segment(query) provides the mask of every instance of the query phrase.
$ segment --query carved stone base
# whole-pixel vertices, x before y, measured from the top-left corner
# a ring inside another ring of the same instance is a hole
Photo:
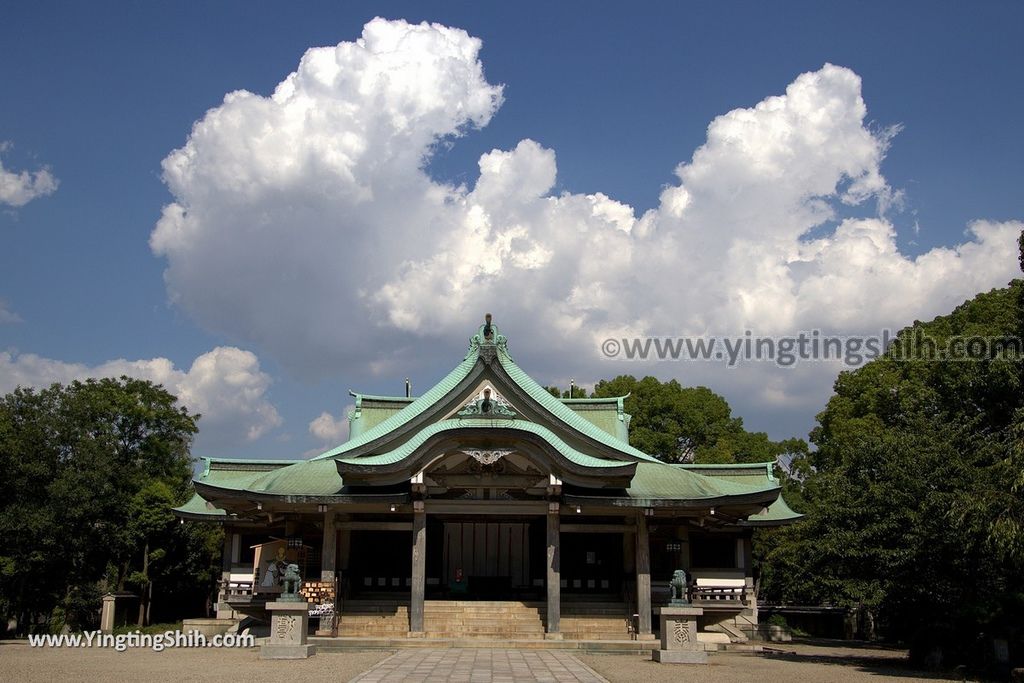
[[[297,659],[306,658],[316,653],[316,647],[307,643],[308,617],[308,604],[304,602],[284,601],[267,602],[266,609],[271,615],[271,635],[261,647],[260,659]]]
[[[707,655],[697,637],[697,617],[703,614],[703,609],[698,607],[666,606],[655,609],[655,613],[660,616],[661,638],[661,649],[652,652],[652,660],[663,663],[707,664]]]

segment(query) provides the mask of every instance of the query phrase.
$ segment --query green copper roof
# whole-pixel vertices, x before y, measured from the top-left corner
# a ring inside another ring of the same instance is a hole
[[[746,520],[746,524],[752,526],[776,526],[793,522],[798,520],[804,517],[804,515],[796,512],[791,509],[781,495],[772,503],[771,503],[765,511],[751,516]]]
[[[624,412],[624,397],[609,397],[611,398],[560,399],[561,402],[583,418],[587,420],[603,431],[620,440],[628,443],[628,427],[630,416]]]
[[[578,432],[606,446],[635,459],[657,462],[654,458],[632,447],[625,441],[575,412],[560,399],[553,396],[521,369],[512,359],[503,343],[485,345],[492,347],[501,366],[516,385],[551,415]],[[364,431],[357,429],[350,440],[316,457],[315,459],[335,458],[382,437],[408,423],[444,397],[469,375],[478,361],[481,351],[481,336],[477,334],[463,362],[427,392],[374,426]],[[589,400],[593,404],[607,403],[614,399]],[[379,401],[391,401],[394,397],[372,397]],[[370,397],[362,397],[362,401],[368,401]]]
[[[410,455],[429,438],[445,431],[459,429],[489,429],[500,428],[521,431],[534,434],[542,438],[562,455],[575,464],[585,467],[603,468],[612,467],[629,467],[631,462],[599,458],[585,454],[571,447],[550,430],[543,426],[532,422],[510,419],[505,420],[449,419],[430,424],[422,429],[413,437],[394,450],[376,455],[338,459],[347,463],[372,466],[390,464],[402,461]]]
[[[183,517],[206,517],[210,518],[223,517],[227,517],[228,513],[225,510],[213,507],[213,506],[197,494],[193,494],[193,496],[184,504],[171,510],[177,512]]]
[[[550,413],[573,429],[607,446],[634,458],[651,462],[660,462],[655,458],[631,446],[627,443],[606,432],[578,414],[565,405],[562,400],[553,396],[532,378],[515,363],[505,348],[499,346],[497,355],[502,367],[513,381],[534,400]]]
[[[623,397],[564,400],[553,396],[515,364],[507,349],[506,342],[494,325],[493,334],[485,339],[482,326],[461,363],[426,393],[416,398],[357,395],[350,440],[309,460],[287,461],[207,459],[196,485],[213,499],[220,499],[217,490],[260,496],[305,497],[328,496],[346,497],[339,464],[357,480],[376,466],[396,471],[431,438],[455,430],[511,430],[538,437],[572,465],[567,469],[590,468],[621,477],[621,486],[630,481],[624,495],[634,504],[661,500],[673,505],[694,501],[729,499],[770,506],[762,515],[751,518],[751,523],[776,524],[791,520],[795,515],[778,496],[779,485],[772,475],[771,464],[712,466],[666,464],[628,444],[626,429],[630,417],[623,412]],[[441,409],[447,410],[455,402],[453,393],[470,387],[474,371],[494,373],[523,402],[531,402],[521,408],[541,423],[525,420],[523,415],[506,418],[456,417],[442,420]],[[223,516],[225,511],[212,509],[197,495],[177,510],[184,516]],[[415,421],[427,415],[436,422]]]
[[[478,356],[475,350],[467,354],[463,361],[444,378],[428,391],[401,410],[369,429],[352,438],[348,441],[314,458],[314,460],[333,458],[385,435],[410,421],[441,399],[467,377],[477,361]]]
[[[778,483],[773,470],[774,462],[762,462],[758,463],[699,464],[690,463],[680,464],[673,464],[674,467],[722,479],[743,483],[750,483],[767,482]]]
[[[355,406],[348,416],[350,427],[350,439],[358,436],[389,418],[403,409],[413,402],[416,398],[387,396],[376,396],[350,392],[355,400]]]
[[[269,493],[283,495],[333,495],[338,493],[344,485],[333,460],[309,460],[296,463],[268,473],[250,484],[246,489],[255,493]]]
[[[715,479],[748,485],[756,485],[766,483],[777,484],[777,479],[774,475],[774,462],[762,462],[764,463],[702,464],[678,464],[673,466],[680,469],[702,474]],[[745,524],[753,526],[774,526],[795,521],[804,516],[792,510],[781,495],[765,511],[750,516]]]
[[[299,460],[259,460],[255,459],[241,460],[235,460],[219,458],[204,458],[204,470],[195,481],[224,488],[239,489],[245,489],[253,482],[264,476],[269,472],[303,461]]]
[[[628,497],[646,499],[693,499],[716,498],[733,495],[742,495],[778,489],[778,484],[764,483],[760,485],[750,485],[703,475],[664,463],[641,463],[637,465],[636,473],[627,492]]]

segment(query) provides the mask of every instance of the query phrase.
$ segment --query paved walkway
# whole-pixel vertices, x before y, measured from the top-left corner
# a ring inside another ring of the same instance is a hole
[[[533,681],[549,683],[609,683],[605,679],[568,652],[551,650],[528,651],[449,648],[440,650],[420,649],[402,650],[353,679],[350,683],[417,683],[429,681],[448,681],[452,683],[517,683],[521,681]]]

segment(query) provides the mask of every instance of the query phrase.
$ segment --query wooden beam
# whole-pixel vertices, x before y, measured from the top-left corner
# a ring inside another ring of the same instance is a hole
[[[481,515],[528,515],[532,516],[543,515],[546,510],[546,503],[542,501],[471,500],[455,501],[446,501],[431,500],[425,502],[432,514],[463,514],[476,516]]]
[[[364,521],[349,521],[337,523],[336,527],[343,530],[382,531],[408,531],[413,529],[413,522],[398,521],[390,522]]]
[[[562,523],[560,527],[562,533],[617,533],[630,534],[634,532],[634,527],[623,524],[606,524]]]

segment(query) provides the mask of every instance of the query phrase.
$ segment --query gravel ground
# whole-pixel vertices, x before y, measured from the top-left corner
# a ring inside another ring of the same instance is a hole
[[[0,681],[58,681],[62,683],[102,681],[112,683],[124,681],[173,681],[233,683],[252,681],[328,681],[344,683],[394,653],[381,652],[321,653],[306,660],[268,661],[259,660],[256,649],[168,649],[158,653],[146,649],[130,650],[120,653],[111,649],[95,648],[68,649],[48,648],[31,648],[24,642],[0,641]]]
[[[392,654],[379,651],[321,653],[307,660],[287,661],[259,661],[256,649],[169,649],[159,653],[143,649],[119,653],[110,649],[92,648],[71,649],[31,648],[23,641],[0,641],[0,679],[7,681],[60,681],[64,683],[102,680],[106,682],[151,680],[174,681],[238,681],[289,680],[346,682]],[[765,655],[714,653],[708,666],[662,665],[651,662],[648,655],[577,655],[579,659],[612,682],[673,683],[690,680],[710,683],[752,681],[775,683],[793,683],[831,681],[869,681],[876,683],[953,679],[948,676],[932,675],[907,668],[904,651],[835,643],[819,644],[800,643],[781,646],[782,653]]]
[[[762,682],[789,683],[841,681],[860,681],[872,683],[947,680],[963,680],[909,669],[905,651],[834,643],[812,644],[786,644],[777,646],[782,652],[755,654],[718,652],[710,654],[708,666],[663,665],[650,661],[649,655],[579,655],[579,659],[613,683],[636,681],[646,683],[697,681],[704,683]]]

